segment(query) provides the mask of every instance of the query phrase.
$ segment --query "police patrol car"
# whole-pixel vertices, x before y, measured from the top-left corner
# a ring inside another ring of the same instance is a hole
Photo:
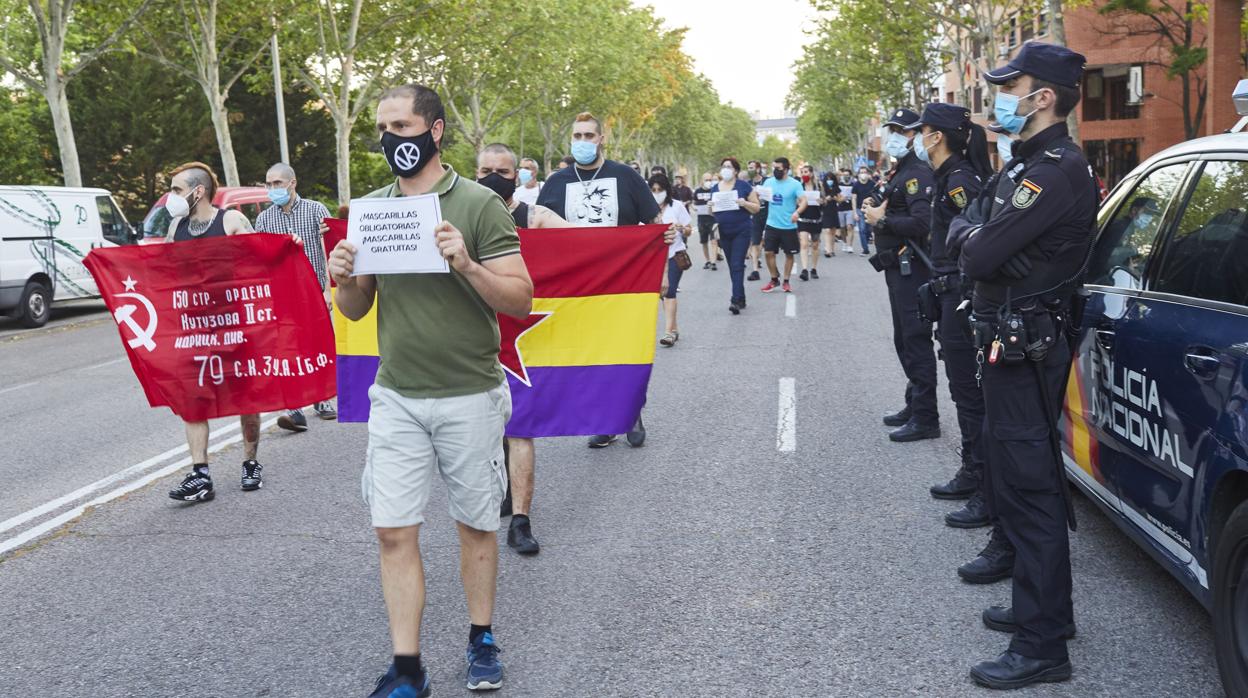
[[[1063,424],[1064,460],[1069,477],[1212,612],[1219,669],[1227,695],[1248,695],[1248,132],[1248,79],[1238,84],[1233,98],[1242,121],[1230,132],[1181,143],[1153,156],[1130,173],[1103,204],[1098,219],[1099,235],[1085,273],[1089,297],[1067,387]]]

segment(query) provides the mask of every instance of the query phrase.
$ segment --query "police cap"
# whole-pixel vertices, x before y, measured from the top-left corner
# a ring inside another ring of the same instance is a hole
[[[906,128],[914,129],[924,125],[930,126],[934,128],[955,131],[966,129],[971,122],[971,115],[969,109],[958,105],[947,103],[930,103],[924,109],[921,118]]]
[[[884,123],[884,126],[896,126],[900,128],[909,130],[915,127],[915,122],[919,121],[919,115],[912,110],[905,108],[898,108],[892,114],[890,119]]]
[[[984,73],[985,80],[994,84],[1002,84],[1022,74],[1026,74],[1048,82],[1073,88],[1078,86],[1086,59],[1083,55],[1062,46],[1039,42],[1029,42],[1024,44],[1020,52],[1004,66]]]

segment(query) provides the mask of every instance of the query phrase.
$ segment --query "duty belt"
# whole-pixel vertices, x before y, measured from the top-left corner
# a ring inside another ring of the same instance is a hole
[[[1050,349],[1057,344],[1068,315],[1066,309],[1061,307],[1030,306],[1020,309],[1002,308],[995,317],[972,314],[969,319],[973,345],[976,349],[979,368],[977,379],[981,377],[983,363],[1011,365],[1026,361],[1043,362]]]

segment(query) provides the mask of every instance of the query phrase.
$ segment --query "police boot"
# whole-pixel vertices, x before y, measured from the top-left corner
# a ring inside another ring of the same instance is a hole
[[[978,663],[970,671],[971,676],[976,683],[993,689],[1004,690],[1021,688],[1035,683],[1068,681],[1072,675],[1072,666],[1068,658],[1058,659],[1042,659],[1026,657],[1009,650],[1000,655],[997,659]]]
[[[895,413],[883,417],[883,424],[890,427],[900,427],[906,425],[909,421],[912,415],[912,411],[909,404],[901,410]]]
[[[940,424],[925,425],[920,423],[912,417],[905,425],[889,433],[890,441],[901,443],[937,438],[941,436]]]
[[[945,522],[949,527],[970,529],[988,526],[990,522],[985,500],[982,492],[977,491],[967,502],[962,509],[950,513],[945,516]]]
[[[1010,577],[1014,564],[1014,551],[1012,546],[999,528],[994,528],[988,543],[975,559],[959,567],[956,572],[964,581],[974,584],[989,584]]]
[[[979,478],[969,474],[964,466],[958,470],[953,479],[942,485],[934,485],[928,489],[932,497],[937,499],[952,500],[966,499],[976,492],[979,487]]]
[[[991,629],[1012,634],[1017,631],[1012,607],[997,606],[993,605],[984,610],[982,614],[982,620],[985,626]],[[1073,621],[1067,627],[1061,639],[1072,640],[1076,634],[1076,627]]]

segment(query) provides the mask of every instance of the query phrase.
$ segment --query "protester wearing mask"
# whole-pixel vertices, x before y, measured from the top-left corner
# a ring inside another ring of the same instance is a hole
[[[872,178],[869,170],[865,166],[859,168],[856,178],[850,183],[852,216],[859,236],[861,256],[869,256],[870,252],[869,246],[872,236],[871,229],[861,211],[867,201],[877,189],[877,184]]]
[[[704,270],[717,270],[717,260],[721,258],[719,245],[716,235],[716,220],[710,208],[711,198],[716,186],[716,181],[709,172],[702,175],[701,186],[693,192],[693,212],[696,217],[699,233],[700,242],[704,256]]]
[[[509,489],[500,512],[501,516],[511,516],[507,540],[509,547],[523,555],[538,554],[540,545],[532,532],[531,507],[535,486],[535,439],[508,437],[505,459],[509,477]],[[573,226],[546,207],[519,201],[517,194],[524,188],[515,186],[520,174],[526,171],[522,165],[517,169],[516,153],[505,144],[493,143],[484,147],[477,158],[477,182],[497,193],[507,207],[517,228],[561,228]]]
[[[329,305],[330,296],[323,239],[320,229],[324,219],[330,216],[329,209],[319,202],[300,197],[297,193],[297,177],[292,167],[285,163],[278,163],[269,168],[265,180],[268,196],[273,205],[261,212],[256,221],[256,228],[263,232],[293,235],[298,240],[316,275],[319,287]],[[302,409],[291,409],[277,419],[278,426],[289,431],[300,432],[307,430],[307,421]],[[335,419],[337,414],[331,402],[326,401],[313,404],[314,413],[323,420]]]
[[[469,690],[499,689],[504,679],[492,626],[497,581],[499,505],[507,487],[503,464],[503,432],[511,413],[509,387],[498,359],[498,314],[524,318],[531,312],[533,286],[520,251],[514,224],[501,199],[486,187],[464,179],[441,161],[439,146],[446,127],[445,110],[439,94],[423,85],[407,84],[383,92],[375,113],[383,151],[397,179],[367,197],[392,198],[430,194],[438,197],[442,220],[431,233],[449,271],[441,274],[353,275],[357,247],[344,240],[330,254],[329,272],[337,284],[337,305],[346,318],[358,321],[376,306],[380,367],[369,393],[368,451],[361,486],[380,545],[381,583],[389,617],[394,659],[372,696],[427,695],[430,679],[420,659],[420,631],[425,599],[419,532],[435,477],[442,478],[459,535],[461,572],[470,623],[465,678]]]
[[[624,226],[661,222],[660,211],[647,183],[630,166],[605,158],[603,151],[605,139],[599,120],[592,113],[584,112],[575,117],[572,127],[571,151],[576,165],[552,174],[547,180],[537,202],[560,215],[575,226]],[[633,448],[643,445],[647,436],[641,417],[627,435],[627,441]],[[589,441],[589,448],[603,448],[616,441],[619,435],[595,435]],[[673,243],[676,237],[676,228],[669,227],[664,236],[665,245]]]
[[[247,219],[240,211],[218,209],[211,204],[219,185],[216,176],[210,167],[200,162],[189,162],[173,170],[165,206],[171,217],[166,240],[172,242],[251,233],[255,231]],[[208,453],[209,425],[207,421],[184,423],[192,470],[169,495],[172,499],[188,502],[203,502],[215,498],[214,486],[209,472]],[[256,460],[260,435],[260,416],[256,414],[239,415],[244,455],[240,485],[244,491],[259,490],[262,485],[262,465]]]
[[[829,200],[835,200],[837,209],[837,222],[839,229],[838,236],[843,242],[843,251],[847,254],[853,254],[854,210],[851,203],[852,185],[853,180],[850,170],[842,169],[835,187],[829,186],[828,196]]]
[[[801,267],[799,278],[803,281],[818,279],[817,262],[819,257],[820,219],[822,212],[820,204],[825,199],[823,185],[816,179],[812,166],[804,165],[799,168],[803,196],[806,201],[806,207],[797,220],[800,249],[799,259]]]
[[[823,195],[820,200],[820,219],[822,247],[822,254],[826,259],[836,255],[836,237],[839,220],[838,208],[840,204],[837,173],[829,170],[821,177]]]
[[[752,216],[752,228],[749,254],[751,262],[751,272],[746,279],[752,281],[759,280],[762,261],[762,243],[767,220],[768,205],[771,197],[770,192],[760,188],[764,186],[767,176],[763,163],[759,161],[749,161],[747,168],[750,183],[755,189],[756,197],[760,204],[760,209]]]
[[[674,227],[678,234],[670,245],[667,260],[667,281],[665,285],[662,304],[664,317],[665,333],[659,341],[660,346],[671,347],[679,340],[679,330],[677,322],[677,294],[683,271],[678,261],[678,256],[683,252],[687,260],[686,240],[692,231],[692,221],[687,208],[682,201],[672,199],[672,187],[666,176],[659,174],[651,175],[649,184],[653,199],[660,206],[662,222]]]
[[[791,273],[800,248],[797,222],[807,207],[807,199],[804,195],[802,185],[791,176],[789,159],[780,156],[773,161],[773,176],[765,181],[762,189],[771,193],[764,242],[767,266],[772,278],[761,290],[766,294],[781,286],[786,293],[792,293],[790,281]],[[783,282],[779,275],[775,257],[782,249],[785,254],[785,262]]]
[[[932,339],[932,322],[921,319],[917,299],[918,288],[930,279],[931,271],[927,251],[931,216],[930,199],[934,184],[931,168],[920,160],[910,149],[919,115],[905,108],[896,110],[885,125],[889,130],[884,149],[898,161],[879,200],[869,199],[862,212],[868,223],[873,226],[877,248],[872,264],[878,271],[884,271],[893,319],[894,345],[907,380],[905,408],[883,419],[885,425],[899,427],[888,435],[894,442],[907,442],[940,437],[936,390],[936,361]]]
[[[540,192],[541,184],[538,180],[538,163],[531,158],[522,158],[520,162],[518,173],[518,185],[514,195],[517,201],[531,206],[536,204]]]
[[[735,192],[736,209],[715,211],[714,216],[719,228],[721,248],[726,256],[731,284],[731,293],[729,311],[735,316],[747,306],[744,285],[744,274],[747,251],[749,247],[752,233],[752,215],[757,213],[760,207],[756,189],[740,178],[740,164],[735,158],[729,157],[721,161],[720,180],[715,188],[715,192]]]

